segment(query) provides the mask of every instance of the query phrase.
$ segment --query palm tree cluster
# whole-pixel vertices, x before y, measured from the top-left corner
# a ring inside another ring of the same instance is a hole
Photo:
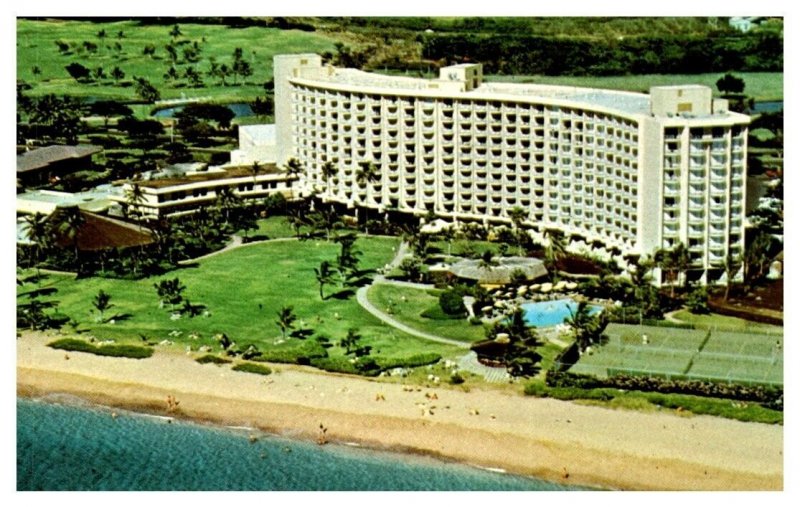
[[[565,319],[564,323],[569,326],[575,337],[575,342],[582,353],[589,347],[593,345],[599,345],[607,342],[608,338],[604,333],[608,323],[607,316],[604,311],[592,316],[591,308],[586,301],[580,301],[575,309],[570,309],[570,316]]]
[[[516,307],[509,317],[494,324],[487,332],[487,337],[485,341],[474,343],[473,348],[480,356],[486,349],[494,361],[505,365],[507,372],[513,377],[530,377],[536,375],[540,370],[540,365],[542,357],[537,350],[542,344],[535,330],[526,324],[522,309]]]

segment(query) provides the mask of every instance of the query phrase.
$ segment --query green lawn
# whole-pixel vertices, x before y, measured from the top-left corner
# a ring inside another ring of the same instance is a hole
[[[680,321],[693,324],[695,327],[704,329],[736,331],[774,334],[783,335],[783,327],[755,322],[742,319],[713,313],[704,315],[694,314],[687,310],[681,310],[673,314],[674,318]]]
[[[425,311],[431,308],[438,308],[438,291],[417,289],[386,284],[376,284],[369,289],[368,294],[369,300],[382,311],[389,313],[397,320],[417,330],[446,338],[468,342],[474,342],[485,338],[484,325],[470,325],[466,319],[454,319],[440,320],[427,318],[420,315]]]
[[[639,92],[647,92],[651,86],[659,86],[685,84],[699,84],[711,87],[716,92],[716,82],[724,73],[690,74],[691,75],[675,74],[628,75],[622,76],[518,76],[490,75],[486,76],[486,81],[501,81],[586,87],[615,89],[620,90]],[[761,101],[783,99],[783,73],[765,72],[736,72],[735,75],[745,80],[745,94]]]
[[[294,236],[294,231],[284,216],[271,216],[264,219],[259,219],[257,222],[258,230],[247,231],[247,235],[251,238],[264,239],[289,238]],[[238,231],[237,234],[243,235],[245,231]]]
[[[284,305],[292,305],[298,317],[297,328],[306,328],[328,336],[334,344],[345,336],[349,327],[357,328],[366,343],[373,347],[373,353],[381,357],[405,357],[424,352],[436,352],[446,356],[459,354],[456,349],[409,336],[383,324],[361,308],[353,297],[339,299],[332,296],[321,302],[313,270],[323,260],[334,260],[339,245],[322,241],[286,241],[253,244],[203,260],[196,266],[174,271],[165,275],[137,281],[91,278],[76,280],[72,277],[51,275],[43,283],[59,290],[54,298],[60,301],[60,311],[75,319],[93,335],[101,339],[114,338],[123,341],[139,341],[140,332],[152,341],[171,340],[183,347],[190,345],[194,351],[201,345],[208,345],[218,352],[220,348],[213,338],[215,333],[224,332],[242,349],[252,342],[262,350],[278,347],[289,348],[303,344],[300,339],[288,339],[286,343],[280,344],[280,330],[275,323],[277,311]],[[171,320],[168,308],[160,309],[153,283],[176,275],[187,288],[184,294],[194,303],[206,305],[210,315]],[[362,251],[361,268],[373,268],[385,264],[392,256],[399,240],[392,238],[370,237],[357,240],[356,248]],[[106,315],[126,314],[130,317],[118,318],[115,324],[94,322],[91,301],[100,288],[111,295],[114,306]],[[340,348],[329,348],[331,356],[343,354]],[[339,287],[326,287],[326,296],[338,291]],[[193,332],[200,335],[197,339],[189,337]]]
[[[34,86],[27,94],[36,96],[50,93],[102,98],[133,99],[135,95],[134,86],[123,86],[126,81],[131,82],[133,76],[144,77],[151,81],[161,93],[162,99],[186,97],[210,97],[223,101],[245,101],[264,94],[262,84],[272,77],[272,58],[274,54],[334,51],[334,40],[318,33],[262,27],[234,28],[218,25],[179,24],[182,35],[177,39],[198,43],[201,50],[198,63],[183,64],[182,46],[178,46],[179,62],[176,68],[181,74],[190,64],[203,75],[210,67],[210,57],[215,58],[218,64],[232,65],[234,48],[243,48],[243,58],[251,64],[253,72],[244,85],[233,85],[234,79],[227,79],[228,86],[220,86],[217,79],[203,76],[206,88],[178,88],[167,84],[163,76],[171,64],[165,45],[172,41],[169,33],[172,26],[142,26],[136,21],[101,22],[17,19],[17,78]],[[121,67],[126,76],[119,84],[108,78],[99,83],[78,84],[64,68],[72,62],[78,62],[91,69],[102,67],[108,75],[115,66]],[[61,54],[55,41],[62,41],[71,45],[70,54]],[[81,47],[85,40],[98,45],[96,53],[89,53]],[[146,44],[156,45],[155,58],[142,54]],[[108,35],[102,40],[96,35],[103,29]],[[119,53],[112,47],[118,42],[123,48]],[[38,67],[40,74],[34,76],[33,67]],[[116,38],[119,31],[124,33],[123,39]]]

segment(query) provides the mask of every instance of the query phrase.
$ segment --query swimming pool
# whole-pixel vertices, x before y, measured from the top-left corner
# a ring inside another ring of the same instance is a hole
[[[521,307],[524,313],[524,320],[529,326],[538,327],[546,327],[558,325],[563,323],[565,318],[570,317],[570,312],[574,312],[578,305],[574,300],[570,299],[557,300],[522,304]],[[589,305],[590,310],[590,314],[594,315],[602,310],[602,307],[595,305]]]

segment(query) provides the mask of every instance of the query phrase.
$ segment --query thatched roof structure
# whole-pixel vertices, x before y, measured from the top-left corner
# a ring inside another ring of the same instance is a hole
[[[517,270],[523,271],[529,280],[534,280],[547,275],[547,271],[542,260],[528,257],[502,257],[496,259],[497,265],[490,268],[480,266],[481,261],[477,259],[465,259],[451,265],[449,271],[458,278],[475,281],[480,284],[501,285],[509,283],[513,272]]]
[[[88,252],[147,245],[154,242],[153,233],[149,229],[122,221],[80,210],[83,220],[75,237],[78,251]],[[72,247],[74,241],[63,233],[58,233],[55,238],[55,243],[62,248]],[[50,216],[50,220],[58,220],[59,209]]]

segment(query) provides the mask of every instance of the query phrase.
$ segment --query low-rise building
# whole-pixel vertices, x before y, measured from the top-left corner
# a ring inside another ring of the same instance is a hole
[[[24,187],[35,187],[57,182],[66,175],[83,170],[87,170],[92,168],[91,156],[102,151],[102,147],[90,145],[64,146],[54,145],[24,152],[17,156],[17,177],[20,184]]]
[[[213,205],[222,189],[228,189],[244,201],[261,201],[276,193],[290,200],[293,196],[292,185],[296,179],[271,163],[260,167],[256,173],[252,166],[223,168],[213,167],[203,171],[185,173],[180,176],[128,182],[124,184],[122,194],[113,198],[123,210],[134,211],[143,217],[155,219],[172,216],[178,216],[196,212],[201,206]]]

